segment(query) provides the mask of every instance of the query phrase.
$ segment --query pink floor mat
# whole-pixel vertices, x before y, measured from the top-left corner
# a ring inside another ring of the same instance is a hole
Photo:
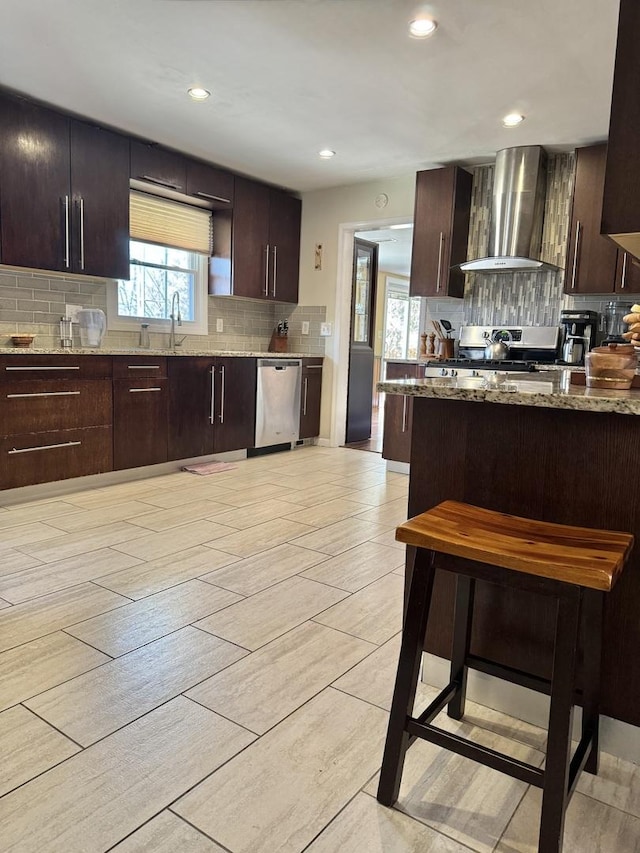
[[[182,470],[199,475],[208,475],[234,469],[238,466],[233,464],[224,462],[214,462],[201,463],[185,466],[184,466]]]

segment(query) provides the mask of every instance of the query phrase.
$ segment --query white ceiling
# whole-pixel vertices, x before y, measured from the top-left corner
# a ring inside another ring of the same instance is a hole
[[[378,268],[382,271],[408,277],[410,276],[413,232],[413,226],[405,229],[392,229],[383,227],[375,230],[356,232],[356,236],[378,244]]]
[[[520,144],[543,144],[551,148],[569,148],[607,137],[618,0],[434,0],[429,6],[440,25],[434,37],[421,41],[407,37],[407,23],[417,11],[414,0],[1,0],[0,83],[63,108],[292,189],[305,190],[393,176],[448,162],[487,162],[499,148]],[[504,130],[500,117],[516,109],[528,116],[521,128]],[[209,101],[194,104],[184,92],[195,84],[214,92]],[[317,151],[326,146],[338,151],[331,161],[318,160]]]

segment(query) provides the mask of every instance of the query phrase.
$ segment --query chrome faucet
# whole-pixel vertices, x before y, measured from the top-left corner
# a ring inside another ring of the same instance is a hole
[[[178,291],[174,291],[172,298],[170,318],[171,320],[171,325],[169,341],[169,348],[174,351],[178,345],[179,347],[184,340],[184,336],[181,341],[177,342],[175,333],[176,321],[178,326],[182,326],[182,322],[180,310],[180,297]],[[177,304],[177,314],[176,311],[176,302]]]

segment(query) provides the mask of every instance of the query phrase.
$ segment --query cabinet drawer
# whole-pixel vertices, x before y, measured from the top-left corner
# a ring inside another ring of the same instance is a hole
[[[116,380],[130,380],[135,381],[141,378],[165,378],[167,375],[167,358],[163,357],[126,357],[118,356],[113,358],[113,378]]]
[[[0,356],[0,381],[13,380],[42,379],[63,379],[110,378],[112,370],[112,359],[107,356],[80,356],[64,355],[60,356],[40,354],[26,355]]]
[[[109,426],[75,430],[64,430],[0,438],[0,488],[5,489],[112,471],[112,432]]]
[[[4,382],[0,387],[0,435],[6,436],[54,430],[73,429],[110,424],[112,415],[112,399],[111,380],[66,380],[60,381],[44,380]]]
[[[312,374],[318,373],[321,374],[323,365],[323,358],[320,357],[316,358],[302,358],[302,371],[304,375],[308,371]]]

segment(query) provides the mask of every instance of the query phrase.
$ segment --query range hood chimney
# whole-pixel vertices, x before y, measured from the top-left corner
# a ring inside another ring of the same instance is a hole
[[[457,268],[465,272],[481,272],[492,273],[524,271],[531,272],[557,271],[558,267],[539,260],[541,247],[546,187],[546,154],[542,146],[522,146],[503,149],[497,152],[495,166],[489,240],[489,256],[460,264]]]

